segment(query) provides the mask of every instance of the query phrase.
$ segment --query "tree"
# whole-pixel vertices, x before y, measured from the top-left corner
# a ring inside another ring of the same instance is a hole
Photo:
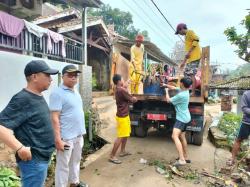
[[[224,33],[227,37],[228,41],[237,46],[238,48],[236,51],[236,52],[240,58],[250,63],[250,11],[249,13],[241,23],[245,28],[247,32],[245,33],[247,34],[238,34],[236,31],[235,27],[231,27],[226,29],[224,32]]]
[[[114,24],[115,31],[119,33],[119,34],[128,38],[132,40],[134,40],[135,36],[139,33],[141,33],[146,37],[148,37],[148,32],[146,31],[141,31],[133,26],[133,21],[132,16],[130,12],[121,11],[120,9],[116,8],[113,9],[109,4],[105,5],[106,4],[102,5],[100,9],[96,9],[90,8],[88,10],[88,14],[89,16],[93,16],[102,17],[105,23],[105,24],[109,25],[110,24]]]

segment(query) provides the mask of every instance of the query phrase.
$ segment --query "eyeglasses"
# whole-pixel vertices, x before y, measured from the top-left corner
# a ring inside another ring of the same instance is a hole
[[[69,78],[73,78],[74,77],[76,78],[80,75],[77,74],[64,74]]]

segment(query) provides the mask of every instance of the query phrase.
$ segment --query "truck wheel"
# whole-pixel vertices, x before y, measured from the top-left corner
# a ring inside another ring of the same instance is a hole
[[[198,146],[202,145],[203,141],[203,136],[204,130],[203,130],[199,132],[193,132],[192,138],[192,142],[194,145],[198,145]]]
[[[186,140],[188,144],[191,144],[192,142],[192,134],[191,133],[193,132],[189,131],[186,131],[186,135],[185,133],[186,137]]]
[[[142,137],[142,138],[147,136],[147,131],[149,130],[141,125],[137,126],[135,128],[135,135],[138,137]]]
[[[135,128],[135,126],[131,126],[131,135],[130,133],[131,137],[135,137],[136,136],[135,131],[136,126]]]

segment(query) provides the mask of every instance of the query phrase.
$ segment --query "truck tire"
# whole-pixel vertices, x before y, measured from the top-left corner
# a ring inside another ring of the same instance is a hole
[[[186,131],[186,135],[185,133],[186,137],[186,140],[188,144],[191,144],[192,142],[192,132],[190,131]]]
[[[139,137],[143,138],[147,136],[147,133],[148,129],[141,125],[137,126],[135,126],[135,134],[138,138]]]
[[[203,142],[203,138],[204,130],[203,130],[199,132],[193,132],[192,139],[192,144],[200,146],[200,144],[201,146]]]

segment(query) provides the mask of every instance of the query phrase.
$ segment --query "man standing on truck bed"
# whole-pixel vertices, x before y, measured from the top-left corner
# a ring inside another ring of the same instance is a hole
[[[139,35],[141,34],[137,35],[135,39],[136,43],[131,48],[131,61],[129,69],[130,79],[131,80],[130,89],[131,94],[138,94],[139,87],[140,81],[142,77],[143,69],[143,63],[144,49],[144,45],[141,43],[145,40],[144,39],[143,35]]]
[[[178,166],[181,165],[185,165],[186,163],[190,163],[191,161],[187,159],[187,144],[185,134],[186,129],[187,125],[191,120],[191,116],[188,108],[189,102],[189,88],[192,84],[192,80],[187,77],[185,77],[180,80],[180,88],[181,88],[179,93],[173,97],[169,98],[168,90],[166,90],[166,98],[167,102],[171,103],[174,105],[176,112],[176,121],[174,125],[172,136],[172,138],[176,146],[177,150],[179,154],[179,157],[174,165]],[[170,89],[175,89],[179,90],[180,89],[173,86],[167,85],[163,85]]]
[[[196,89],[195,80],[195,76],[197,72],[197,68],[198,69],[201,56],[201,49],[199,45],[199,38],[194,32],[194,31],[187,29],[187,25],[183,23],[181,23],[177,25],[176,32],[175,34],[179,34],[185,36],[185,49],[186,53],[185,58],[184,60],[180,66],[182,69],[186,65],[184,72],[184,76],[189,76],[192,80],[192,91],[191,96],[195,96],[195,87]]]

